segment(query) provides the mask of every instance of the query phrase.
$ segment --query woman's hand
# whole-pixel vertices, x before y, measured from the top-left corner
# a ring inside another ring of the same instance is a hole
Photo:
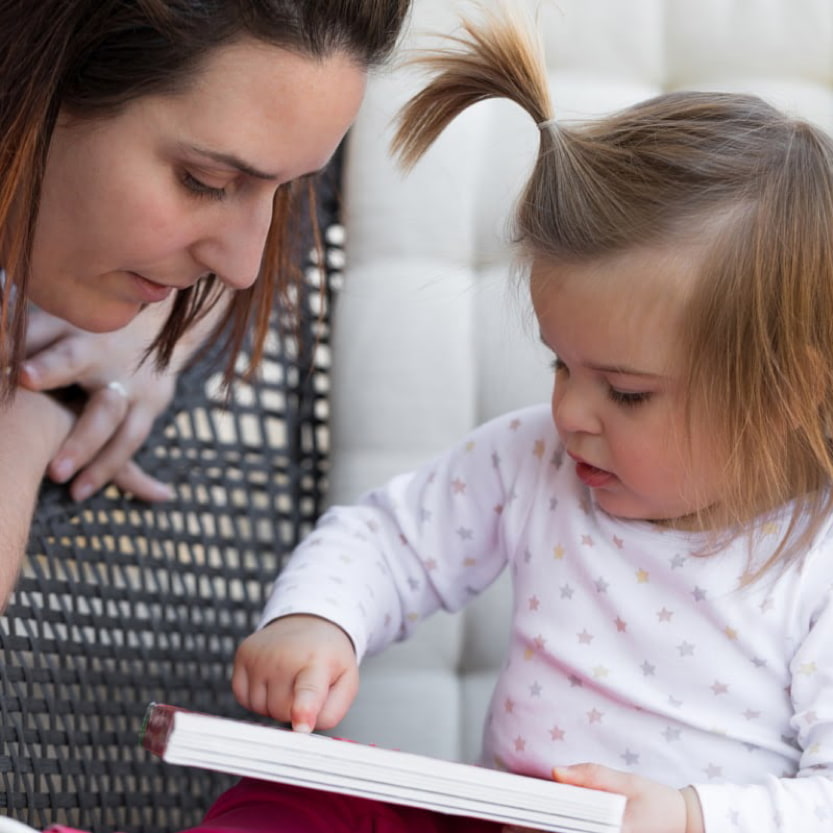
[[[46,391],[76,385],[88,394],[74,426],[51,460],[46,475],[55,482],[72,481],[70,493],[74,500],[83,500],[112,480],[118,486],[144,500],[155,501],[167,499],[172,495],[168,486],[145,472],[131,459],[147,438],[156,418],[168,406],[175,388],[176,372],[156,373],[151,358],[140,365],[141,357],[158,332],[165,316],[147,309],[125,328],[112,333],[96,334],[83,331],[37,309],[31,309],[27,334],[27,359],[22,368],[21,386],[33,391]]]

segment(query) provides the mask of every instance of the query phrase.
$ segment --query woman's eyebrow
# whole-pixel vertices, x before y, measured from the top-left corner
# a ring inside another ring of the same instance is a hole
[[[280,179],[279,175],[262,171],[257,169],[234,154],[210,150],[199,146],[192,145],[188,148],[194,152],[207,158],[232,168],[250,177],[270,181],[276,181]]]

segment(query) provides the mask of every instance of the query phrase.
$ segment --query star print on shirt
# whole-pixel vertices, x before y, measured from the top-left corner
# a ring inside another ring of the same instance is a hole
[[[565,737],[565,731],[556,725],[549,732],[550,736],[553,741],[563,741]]]

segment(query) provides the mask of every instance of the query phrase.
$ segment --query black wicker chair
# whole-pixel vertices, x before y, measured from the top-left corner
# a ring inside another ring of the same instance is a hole
[[[176,487],[175,500],[158,506],[130,500],[113,487],[82,505],[71,504],[63,488],[44,485],[31,536],[27,564],[0,626],[0,813],[40,829],[56,822],[93,831],[176,831],[195,824],[211,801],[232,780],[215,773],[168,766],[141,749],[138,740],[143,714],[151,699],[229,716],[243,716],[229,689],[231,660],[237,645],[253,627],[282,558],[313,523],[321,508],[327,465],[328,310],[339,263],[336,189],[338,165],[323,180],[317,204],[327,243],[327,264],[309,266],[300,335],[286,339],[277,310],[260,376],[254,384],[238,383],[228,407],[219,393],[220,368],[210,355],[182,376],[173,406],[157,423],[139,461]]]

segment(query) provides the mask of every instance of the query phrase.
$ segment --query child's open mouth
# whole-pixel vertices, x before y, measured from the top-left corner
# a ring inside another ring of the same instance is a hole
[[[576,473],[578,477],[584,484],[590,488],[598,488],[609,484],[614,478],[614,474],[577,459],[576,464]]]

